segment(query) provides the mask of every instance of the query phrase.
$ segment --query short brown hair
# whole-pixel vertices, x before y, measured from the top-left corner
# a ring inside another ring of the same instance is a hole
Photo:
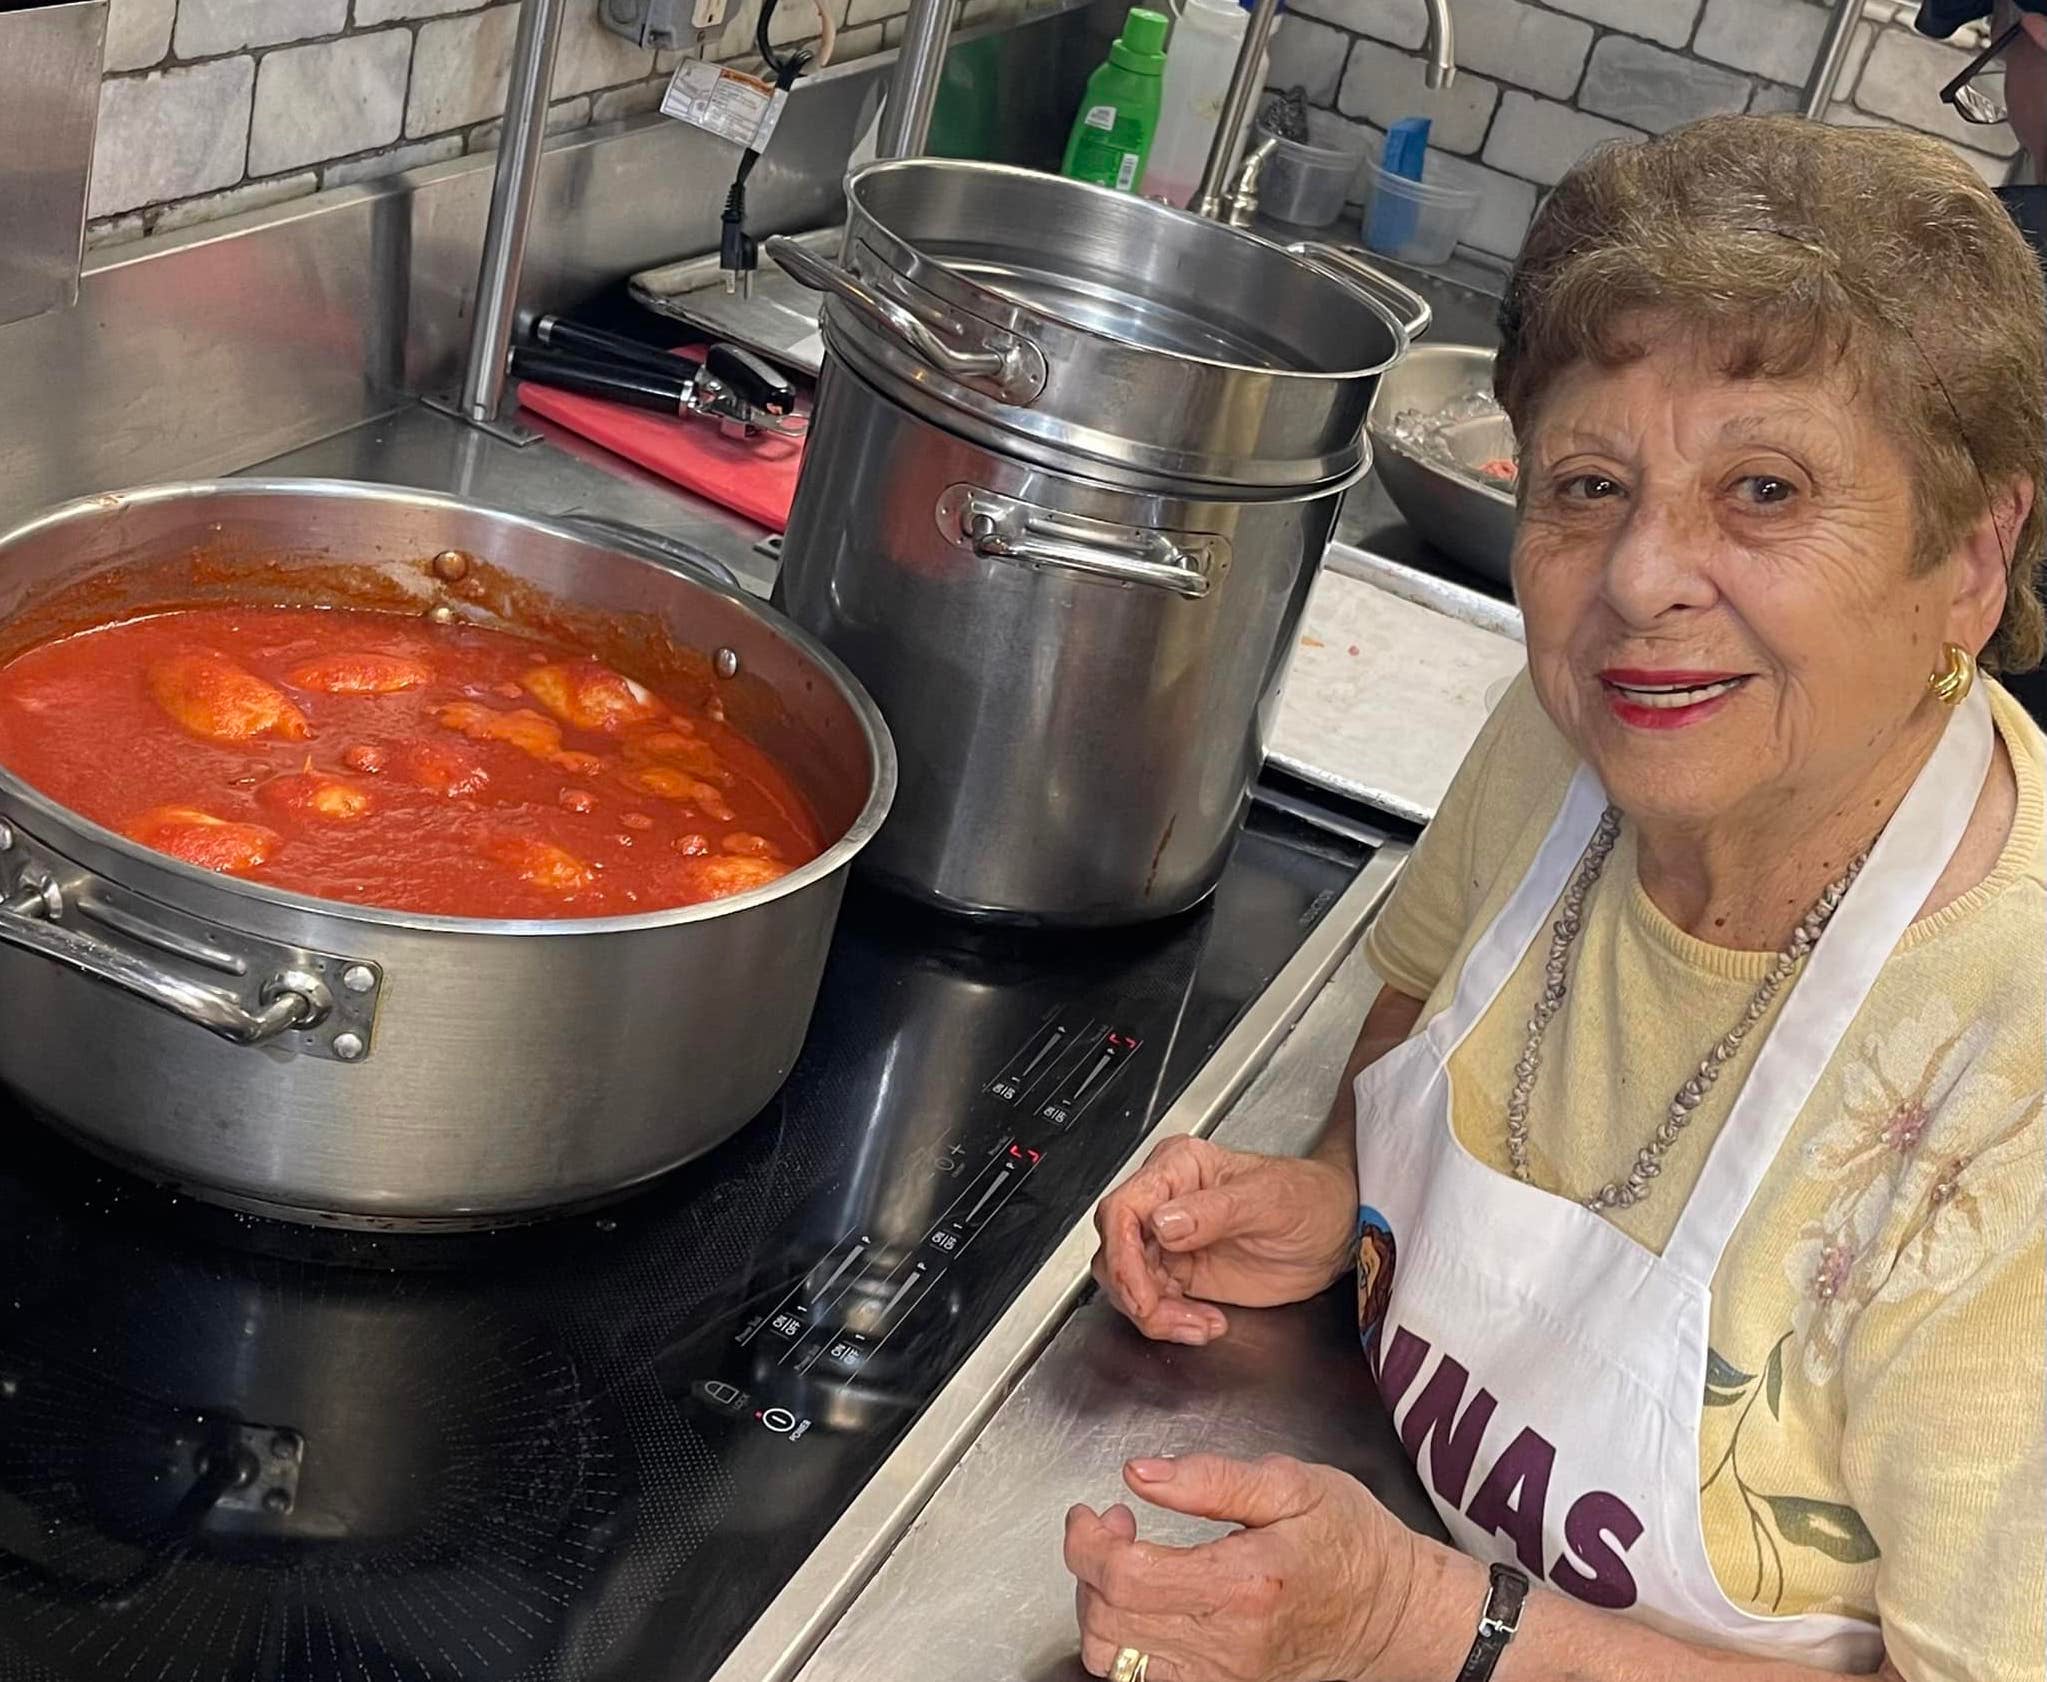
[[[1536,218],[1504,302],[1495,391],[1524,439],[1548,390],[1563,370],[1584,359],[1615,366],[1644,355],[1638,325],[1650,316],[1709,333],[1731,377],[1794,376],[1841,363],[1889,416],[1916,467],[1916,539],[1923,565],[1935,565],[2006,484],[2029,478],[2036,498],[2010,558],[2006,609],[1983,658],[1991,670],[2028,670],[2042,659],[2043,612],[2038,588],[2047,484],[2047,296],[2038,262],[2017,227],[1975,172],[1937,141],[1896,131],[1833,127],[1795,117],[1711,118],[1648,141],[1608,145],[1587,156],[1559,185]]]

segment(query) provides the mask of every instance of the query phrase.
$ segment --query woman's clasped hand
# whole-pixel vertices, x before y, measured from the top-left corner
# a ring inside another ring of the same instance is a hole
[[[1082,1661],[1093,1675],[1107,1676],[1117,1650],[1131,1646],[1150,1655],[1146,1682],[1378,1682],[1415,1574],[1414,1538],[1358,1481],[1333,1468],[1276,1456],[1251,1461],[1192,1455],[1131,1461],[1124,1471],[1130,1490],[1149,1505],[1242,1527],[1217,1540],[1193,1547],[1165,1547],[1139,1540],[1132,1509],[1117,1503],[1098,1513],[1083,1504],[1067,1513],[1064,1543],[1066,1565],[1076,1578]]]

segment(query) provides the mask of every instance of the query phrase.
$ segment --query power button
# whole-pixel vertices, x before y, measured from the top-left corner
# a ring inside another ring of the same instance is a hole
[[[796,1429],[798,1422],[797,1418],[790,1410],[780,1407],[770,1407],[761,1412],[758,1417],[765,1428],[778,1435],[788,1435]]]

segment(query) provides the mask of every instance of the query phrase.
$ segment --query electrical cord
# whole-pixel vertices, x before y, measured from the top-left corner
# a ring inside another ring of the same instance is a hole
[[[750,276],[758,267],[758,243],[746,230],[746,185],[762,153],[751,145],[743,152],[722,213],[719,266],[728,292],[738,290],[743,276]],[[817,56],[801,46],[786,54],[778,53],[771,42],[771,27],[778,0],[763,0],[755,31],[755,48],[771,75],[777,96],[785,96]],[[822,29],[821,51],[828,58],[833,36],[831,21],[821,0],[814,0]]]

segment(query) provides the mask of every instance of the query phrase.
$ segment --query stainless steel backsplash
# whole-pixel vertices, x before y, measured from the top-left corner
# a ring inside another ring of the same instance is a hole
[[[76,305],[0,328],[0,519],[81,494],[231,471],[386,412],[414,396],[453,386],[459,375],[495,159],[481,155],[102,253],[88,261]],[[735,150],[683,124],[651,116],[562,138],[545,158],[521,299],[524,311],[568,308],[638,269],[714,248]],[[882,54],[800,84],[749,189],[749,225],[760,234],[817,227],[838,216],[846,159],[884,92],[894,57]],[[1032,163],[1057,150],[1085,64],[1087,12],[1073,8],[1010,30],[982,133],[991,155]]]

